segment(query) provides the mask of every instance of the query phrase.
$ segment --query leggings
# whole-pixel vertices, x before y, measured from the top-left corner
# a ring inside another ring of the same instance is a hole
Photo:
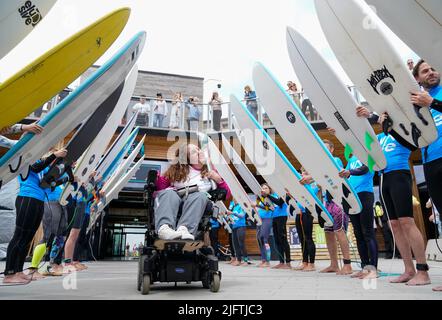
[[[269,262],[271,257],[270,246],[269,239],[272,227],[272,219],[270,218],[262,218],[262,225],[257,228],[257,237],[260,249],[262,262],[263,261],[265,261]]]
[[[431,198],[441,217],[442,217],[442,157],[436,160],[428,163],[424,165],[425,178],[427,182],[428,190]]]
[[[287,216],[283,216],[281,217],[277,217],[273,218],[273,231],[276,245],[278,252],[280,263],[287,263],[287,264],[291,262],[290,248],[287,237],[287,231],[286,227],[287,221]]]
[[[233,234],[232,236],[233,240],[233,244],[235,248],[236,257],[238,261],[242,261],[242,259],[248,256],[245,244],[246,227],[239,227],[241,228],[233,229]]]
[[[87,228],[89,224],[90,216],[88,213],[84,218],[83,221],[83,225],[81,226],[81,230],[79,234],[75,248],[73,257],[73,261],[81,261],[81,257],[84,252],[88,252],[89,247],[88,238],[86,232]]]
[[[303,255],[303,263],[315,264],[316,246],[313,239],[313,218],[311,214],[305,213],[301,213],[296,216],[296,227],[299,239],[301,244]]]
[[[374,202],[374,193],[366,192],[362,192],[358,194],[362,204],[362,211],[358,214],[354,215],[350,215],[350,219],[353,226],[354,232],[356,239],[359,254],[361,258],[362,268],[369,265],[373,266],[377,268],[378,264],[378,246],[375,235],[374,224],[374,212],[373,208]]]
[[[229,245],[231,253],[231,257],[234,258],[236,258],[236,254],[235,249],[233,242],[233,237],[232,233],[229,233]]]
[[[7,259],[5,271],[5,275],[12,275],[16,273],[22,272],[26,257],[29,250],[31,242],[42,221],[44,210],[44,202],[33,198],[18,196],[16,200],[16,212],[17,216],[16,221],[16,226],[13,237],[8,246],[7,253]]]

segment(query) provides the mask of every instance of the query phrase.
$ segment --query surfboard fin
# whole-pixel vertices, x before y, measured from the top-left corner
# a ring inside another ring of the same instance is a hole
[[[346,199],[342,198],[342,202],[341,202],[343,210],[346,214],[349,214],[350,209],[352,208],[350,204],[348,203]]]
[[[345,147],[345,158],[348,162],[350,160],[350,156],[353,152],[353,151],[352,147],[348,144],[346,144]]]
[[[347,197],[349,196],[351,192],[344,183],[343,185],[342,183],[342,190],[344,194],[345,198],[349,198]]]
[[[366,132],[365,135],[365,144],[366,148],[370,151],[372,151],[372,144],[374,141],[373,137],[369,134],[371,133]]]
[[[370,171],[370,172],[374,172],[374,167],[376,164],[375,160],[373,159],[371,155],[368,155],[368,158],[367,165]]]
[[[422,134],[421,130],[417,127],[415,123],[411,123],[412,131],[412,138],[415,145],[415,146],[419,148],[419,139],[422,135]]]

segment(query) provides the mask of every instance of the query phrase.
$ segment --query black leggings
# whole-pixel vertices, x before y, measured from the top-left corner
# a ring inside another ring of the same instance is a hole
[[[424,171],[429,193],[431,198],[441,217],[442,217],[442,158],[441,158],[424,165]]]
[[[8,246],[7,253],[7,259],[5,271],[5,275],[12,275],[16,273],[22,272],[26,257],[32,240],[41,223],[44,212],[44,202],[33,198],[24,197],[18,196],[16,200],[16,226],[13,237]]]
[[[375,235],[374,224],[374,212],[373,208],[374,202],[374,193],[366,192],[362,192],[358,194],[362,204],[362,211],[358,214],[354,215],[350,215],[350,219],[353,226],[354,232],[356,239],[359,254],[361,258],[362,268],[369,265],[373,266],[377,268],[378,264],[378,246]]]
[[[73,261],[82,261],[82,255],[83,257],[85,252],[89,253],[89,243],[88,238],[86,233],[88,225],[89,225],[90,215],[86,215],[83,220],[83,222],[75,247],[73,257]],[[86,254],[86,259],[88,259],[90,254]]]
[[[239,227],[241,228],[233,229],[232,239],[233,237],[233,243],[235,250],[236,257],[240,262],[244,258],[248,256],[245,244],[246,227]]]
[[[291,261],[290,252],[290,248],[287,237],[287,231],[286,227],[287,221],[287,216],[277,217],[273,218],[273,232],[276,245],[279,257],[280,263],[290,263]]]
[[[229,233],[229,245],[231,253],[231,257],[234,258],[236,258],[236,254],[235,249],[233,243],[233,237],[232,233]]]
[[[301,244],[303,255],[303,262],[306,263],[311,263],[311,264],[315,263],[316,247],[313,238],[313,218],[311,214],[305,213],[296,215],[296,227],[299,238]]]

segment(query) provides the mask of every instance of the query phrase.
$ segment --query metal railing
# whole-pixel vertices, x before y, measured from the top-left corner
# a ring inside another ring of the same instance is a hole
[[[170,99],[165,99],[167,112],[164,118],[159,120],[154,109],[155,102],[159,100],[155,97],[145,97],[148,112],[139,114],[136,125],[144,128],[170,131],[175,130],[190,131],[188,120],[189,112],[186,105],[189,101],[174,101]],[[208,104],[195,104],[200,112],[200,118],[198,122],[198,131],[206,133],[211,133],[216,132],[215,128],[219,127],[221,132],[234,130],[233,112],[229,102],[221,103],[222,114],[221,119],[214,118],[214,111],[212,106]],[[303,92],[292,95],[292,97],[306,117],[312,124],[324,122],[316,109],[307,96]],[[33,119],[38,119],[42,118],[67,96],[71,91],[65,90],[29,116]],[[264,108],[259,99],[256,100],[258,105],[257,118],[258,122],[265,128],[270,128],[274,126],[266,113]],[[121,125],[125,125],[127,120],[130,119],[134,112],[134,107],[140,102],[141,96],[133,96],[129,104],[125,115],[122,120]],[[359,104],[366,103],[364,99],[354,86],[348,86],[349,90]],[[176,113],[176,119],[171,113]],[[219,121],[220,123],[214,123]]]

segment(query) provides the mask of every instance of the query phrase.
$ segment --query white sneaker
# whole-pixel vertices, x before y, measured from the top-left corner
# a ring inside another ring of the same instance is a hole
[[[181,238],[181,232],[176,231],[172,229],[167,225],[163,225],[159,228],[158,233],[158,235],[161,240],[167,240],[165,241],[172,240],[176,240]]]
[[[190,240],[194,241],[195,239],[195,237],[191,234],[189,232],[186,226],[180,226],[177,230],[177,232],[179,232],[182,240]]]

